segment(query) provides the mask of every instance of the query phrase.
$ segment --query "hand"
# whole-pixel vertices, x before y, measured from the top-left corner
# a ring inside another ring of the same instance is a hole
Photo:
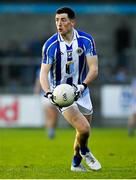
[[[87,84],[83,83],[82,84],[78,84],[77,86],[73,84],[73,85],[75,88],[75,101],[77,101],[81,96],[83,92],[87,87]]]
[[[56,105],[56,104],[53,99],[53,95],[52,92],[47,92],[45,96],[44,94],[44,97],[47,97],[51,103],[52,104]]]
[[[81,94],[83,92],[85,88],[84,85],[80,84],[78,84],[77,87],[77,91],[80,91]]]
[[[58,104],[54,102],[53,95],[53,93],[51,92],[47,92],[45,96],[44,94],[44,97],[48,98],[51,104],[55,105],[56,106],[60,109],[62,108],[58,105]]]

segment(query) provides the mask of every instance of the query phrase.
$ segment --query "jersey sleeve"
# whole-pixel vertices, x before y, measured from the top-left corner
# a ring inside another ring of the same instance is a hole
[[[49,43],[45,43],[43,46],[42,51],[42,62],[45,64],[53,64],[53,61],[54,57],[52,49],[48,44]]]
[[[90,36],[91,37],[87,37],[87,38],[84,45],[85,47],[85,55],[88,56],[92,56],[97,55],[96,50],[94,39]]]

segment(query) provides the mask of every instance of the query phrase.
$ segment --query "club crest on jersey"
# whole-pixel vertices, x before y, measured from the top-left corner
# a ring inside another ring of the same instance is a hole
[[[83,52],[83,49],[80,47],[78,47],[76,51],[78,52],[76,53],[80,56]]]

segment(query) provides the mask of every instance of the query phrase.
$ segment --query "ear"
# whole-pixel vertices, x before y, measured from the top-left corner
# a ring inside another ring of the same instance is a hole
[[[72,27],[75,27],[76,23],[76,21],[75,20],[71,20]]]

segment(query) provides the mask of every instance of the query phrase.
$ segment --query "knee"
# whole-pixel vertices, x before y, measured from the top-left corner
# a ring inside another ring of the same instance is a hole
[[[79,131],[80,134],[84,134],[89,136],[90,132],[90,127],[89,123],[85,123],[87,124],[82,125],[81,129]]]

